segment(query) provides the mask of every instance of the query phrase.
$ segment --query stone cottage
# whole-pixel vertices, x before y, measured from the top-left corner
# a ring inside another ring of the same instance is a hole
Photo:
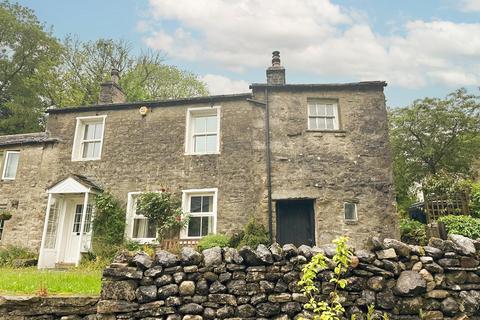
[[[183,210],[190,215],[189,225],[178,236],[183,243],[193,242],[210,233],[233,233],[240,230],[252,215],[267,226],[273,241],[313,245],[327,242],[339,235],[348,235],[355,246],[363,247],[370,235],[397,236],[391,163],[389,150],[384,89],[387,83],[380,81],[334,84],[287,84],[278,51],[273,53],[272,66],[267,69],[267,83],[252,83],[249,93],[200,97],[166,101],[126,102],[124,93],[118,84],[118,71],[112,71],[112,80],[102,84],[98,105],[51,109],[47,111],[46,131],[41,133],[0,136],[0,211],[13,213],[10,220],[0,220],[0,245],[18,244],[39,250],[39,267],[52,267],[59,263],[78,264],[82,252],[90,250],[94,196],[105,189],[125,204],[126,237],[143,242],[155,241],[155,230],[144,217],[136,214],[136,198],[144,191],[158,191],[164,188],[181,195]]]

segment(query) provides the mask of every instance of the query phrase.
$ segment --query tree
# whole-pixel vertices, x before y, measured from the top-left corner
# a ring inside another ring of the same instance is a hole
[[[127,96],[127,101],[134,101],[176,98],[183,98],[209,94],[206,86],[196,75],[173,66],[166,65],[161,54],[149,51],[137,55],[133,55],[131,46],[128,42],[120,40],[104,39],[93,41],[83,42],[68,36],[63,43],[65,50],[62,56],[62,63],[52,75],[47,84],[47,91],[51,104],[61,107],[66,106],[74,106],[96,104],[99,96],[100,83],[109,79],[111,69],[116,68],[121,72],[120,84]]]
[[[468,94],[465,89],[460,89],[448,95],[445,99],[431,98],[416,101],[409,107],[391,110],[389,119],[391,144],[393,153],[395,182],[397,191],[397,201],[403,201],[408,198],[408,191],[414,182],[421,182],[427,175],[434,175],[441,171],[455,173],[471,174],[472,164],[480,155],[480,101],[478,96]]]
[[[38,131],[41,127],[43,111],[49,104],[42,98],[43,78],[58,63],[62,48],[54,37],[37,19],[32,10],[3,0],[0,4],[0,130],[0,134],[5,134]]]

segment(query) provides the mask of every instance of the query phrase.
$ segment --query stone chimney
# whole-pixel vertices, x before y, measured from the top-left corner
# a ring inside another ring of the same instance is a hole
[[[122,103],[126,102],[126,96],[122,89],[119,85],[119,71],[116,69],[111,69],[111,80],[103,83],[101,85],[98,103],[103,104]]]
[[[286,82],[285,77],[285,69],[282,65],[281,67],[280,56],[280,52],[275,50],[272,54],[272,66],[270,67],[266,70],[267,80],[267,84],[272,85],[285,85]]]

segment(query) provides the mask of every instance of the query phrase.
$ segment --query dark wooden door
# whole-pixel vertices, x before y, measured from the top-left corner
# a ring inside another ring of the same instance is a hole
[[[292,243],[298,246],[304,244],[311,246],[315,245],[315,230],[314,217],[313,200],[280,200],[276,202],[277,220],[277,241],[281,244]]]

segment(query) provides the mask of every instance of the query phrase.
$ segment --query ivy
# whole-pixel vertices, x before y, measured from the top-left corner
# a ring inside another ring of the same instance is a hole
[[[451,234],[457,234],[462,235],[469,238],[474,239],[480,238],[480,219],[477,219],[470,216],[460,215],[448,215],[439,218],[439,221],[443,222],[448,233]]]
[[[105,257],[109,257],[113,256],[122,244],[124,239],[125,223],[125,208],[110,193],[104,192],[97,195],[95,199],[95,213],[92,223],[93,237],[92,241],[93,251],[97,256]]]

